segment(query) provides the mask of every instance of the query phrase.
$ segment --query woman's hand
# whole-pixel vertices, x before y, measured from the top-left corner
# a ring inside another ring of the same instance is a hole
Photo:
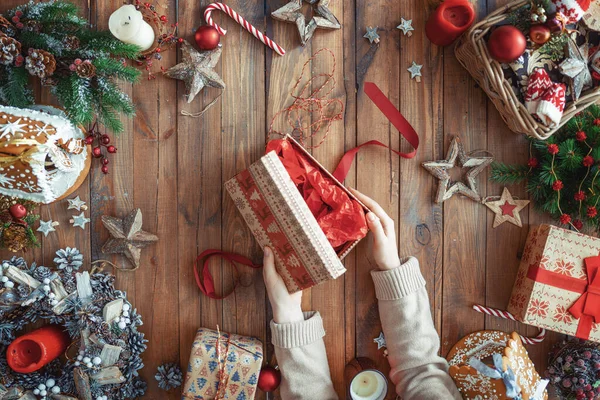
[[[394,225],[394,221],[388,216],[379,204],[372,199],[354,189],[350,189],[357,198],[372,211],[366,215],[367,223],[373,234],[373,257],[380,270],[389,270],[400,266],[400,260],[398,254],[397,243]]]
[[[291,294],[288,291],[283,280],[275,268],[273,251],[266,246],[264,249],[263,276],[269,299],[273,312],[273,319],[275,323],[282,324],[304,321],[304,317],[302,312],[301,305],[302,291]]]

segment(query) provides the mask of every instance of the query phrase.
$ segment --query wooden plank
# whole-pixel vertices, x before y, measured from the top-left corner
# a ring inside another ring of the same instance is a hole
[[[485,301],[485,269],[486,221],[487,209],[480,204],[469,199],[455,196],[443,203],[443,266],[443,290],[442,299],[444,306],[442,318],[442,354],[445,355],[458,339],[466,334],[484,328],[484,316],[474,315],[471,309],[472,304]],[[460,135],[466,152],[486,149],[487,126],[485,108],[480,106],[486,102],[485,94],[475,83],[465,69],[458,63],[453,54],[453,49],[450,45],[444,49],[444,109],[443,113],[444,139],[442,152],[434,154],[434,159],[443,159],[453,136]],[[478,176],[479,191],[482,196],[486,196],[485,179],[486,173]],[[474,4],[479,15],[485,15],[485,7],[480,4]]]
[[[265,46],[228,17],[222,23],[229,32],[223,42],[223,54],[221,59],[222,77],[228,86],[221,97],[222,167],[221,187],[213,195],[221,193],[222,233],[222,245],[224,249],[248,256],[260,262],[262,252],[242,217],[228,194],[224,193],[223,186],[226,181],[258,159],[264,152],[266,126],[264,113],[253,112],[255,108],[264,109],[265,105],[264,78],[264,64]],[[234,276],[234,270],[226,263],[223,275],[223,290],[228,290],[237,278],[240,282],[235,294],[223,300],[223,330],[256,337],[265,342],[268,326],[265,322],[265,303],[266,299],[261,270],[241,267],[238,276]],[[264,30],[265,13],[263,5],[240,0],[227,3],[260,30]],[[265,398],[265,394],[259,391],[256,398],[261,399]]]
[[[374,81],[395,106],[399,106],[400,81],[399,56],[396,43],[398,33],[396,27],[400,13],[401,2],[387,2],[385,7],[357,1],[355,35],[356,39],[357,89],[356,121],[357,143],[360,144],[372,139],[376,139],[397,149],[400,143],[399,135],[386,118],[363,92],[363,82]],[[376,367],[387,375],[389,371],[389,365],[381,350],[377,350],[377,346],[373,341],[379,334],[381,329],[376,298],[370,271],[376,267],[371,257],[367,241],[362,241],[357,248],[356,281],[357,300],[356,311],[356,356],[371,358],[375,363]],[[398,217],[399,203],[399,191],[398,180],[400,176],[399,158],[380,148],[367,148],[360,153],[357,160],[357,189],[376,200],[396,223],[397,233],[401,225]],[[380,45],[370,44],[363,36],[366,31],[366,26],[379,26],[378,33],[381,37]],[[386,398],[396,398],[391,387]]]
[[[221,98],[203,117],[198,119],[177,115],[177,142],[178,217],[178,256],[180,327],[180,364],[187,367],[190,352],[196,331],[200,326],[215,330],[216,324],[222,324],[222,302],[203,297],[195,283],[192,266],[198,254],[208,248],[222,248],[221,237],[222,174],[221,163],[222,154],[221,113]],[[187,40],[193,43],[193,33],[199,24],[201,11],[210,1],[179,0],[178,6],[179,34]],[[205,88],[190,105],[184,97],[185,89],[183,84],[178,82],[176,98],[179,111],[199,112],[221,92],[217,89]],[[218,267],[212,266],[211,271],[217,285],[223,280],[219,263]],[[222,59],[214,70],[221,75],[223,63]],[[214,21],[221,23],[221,13],[214,13]],[[222,42],[229,40],[226,35]]]
[[[396,38],[400,52],[399,68],[400,72],[400,110],[420,136],[420,146],[415,159],[401,161],[401,174],[393,179],[400,187],[399,217],[402,222],[399,227],[398,246],[402,256],[414,256],[419,260],[422,273],[426,281],[434,322],[439,334],[441,327],[441,283],[443,238],[442,225],[442,206],[431,201],[431,195],[437,188],[437,180],[422,169],[421,162],[436,159],[437,144],[442,140],[443,134],[439,113],[443,106],[443,99],[437,89],[443,85],[441,50],[430,43],[425,34],[426,13],[422,12],[422,1],[414,0],[402,3],[399,15],[406,19],[411,19],[414,29],[412,37],[404,36],[401,31],[395,28]],[[410,78],[410,73],[405,69],[413,63],[423,64],[423,77],[420,83]],[[408,143],[402,139],[401,149],[409,149]]]

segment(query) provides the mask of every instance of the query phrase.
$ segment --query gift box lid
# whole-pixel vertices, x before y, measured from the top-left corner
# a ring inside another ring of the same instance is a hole
[[[337,251],[331,245],[276,153],[272,151],[227,182],[225,186],[252,232],[261,247],[269,246],[274,251],[276,266],[288,289],[291,293],[311,287],[328,280],[337,278],[344,273],[345,269],[341,261],[357,244],[358,240],[347,244]],[[345,191],[351,199],[356,200],[367,213],[367,208],[297,142],[289,136],[285,136],[295,149],[321,170],[324,174]]]

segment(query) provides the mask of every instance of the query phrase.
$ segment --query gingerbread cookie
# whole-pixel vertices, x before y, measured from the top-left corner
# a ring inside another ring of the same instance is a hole
[[[72,124],[62,111],[50,106],[35,106],[29,109],[0,106],[0,194],[16,197],[47,204],[66,197],[79,187],[89,172],[91,161],[91,151],[84,141],[86,135],[82,129]]]
[[[541,379],[529,357],[527,352],[518,334],[514,332],[510,335],[504,332],[487,330],[473,333],[464,337],[452,348],[447,357],[450,366],[449,373],[464,399],[477,399],[502,400],[515,398],[507,394],[507,380],[509,389],[518,390],[522,400],[545,400],[548,396],[545,388],[547,381]],[[483,373],[480,369],[488,370],[489,374]],[[496,358],[492,364],[491,359]]]

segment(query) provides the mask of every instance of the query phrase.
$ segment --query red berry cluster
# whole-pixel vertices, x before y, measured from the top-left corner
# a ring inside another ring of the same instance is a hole
[[[19,11],[16,11],[14,16],[13,16],[11,20],[15,25],[18,29],[22,29],[24,26],[25,25],[21,22],[21,18],[23,14],[22,11],[18,10]]]
[[[146,64],[145,68],[148,73],[148,80],[154,79],[155,77],[151,70],[154,62],[154,60],[162,60],[161,52],[163,51],[163,47],[172,47],[172,46],[183,42],[183,38],[176,36],[176,34],[178,23],[170,24],[170,30],[169,27],[167,15],[161,15],[155,10],[155,6],[147,2],[142,3],[140,0],[135,0],[135,8],[142,12],[145,18],[152,21],[156,27],[160,30],[160,33],[157,37],[158,46],[152,50],[152,52],[136,62],[141,66]],[[161,65],[161,70],[164,71],[164,69]]]
[[[108,168],[109,160],[107,154],[104,153],[102,149],[105,148],[108,153],[113,154],[117,152],[117,148],[113,145],[110,144],[111,142],[109,135],[101,133],[98,129],[98,124],[99,123],[95,122],[88,132],[88,134],[85,140],[85,144],[93,146],[92,150],[92,154],[94,158],[102,159],[102,165],[101,170],[104,174],[108,174],[109,170]]]

